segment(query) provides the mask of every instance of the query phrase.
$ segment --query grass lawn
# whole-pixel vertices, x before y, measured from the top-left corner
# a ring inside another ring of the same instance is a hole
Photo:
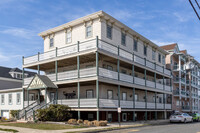
[[[34,129],[47,130],[56,130],[69,129],[82,128],[86,128],[86,126],[82,126],[78,125],[76,126],[72,125],[52,124],[38,123],[39,124],[35,123],[0,123],[0,125],[11,126],[17,127],[30,128]]]

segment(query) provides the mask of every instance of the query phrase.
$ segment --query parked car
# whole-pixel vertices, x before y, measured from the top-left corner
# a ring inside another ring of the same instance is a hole
[[[193,117],[186,113],[176,113],[170,116],[170,123],[175,122],[185,122],[183,123],[189,122],[193,122]]]
[[[193,118],[193,120],[199,122],[200,120],[200,114],[198,113],[192,113],[190,114]]]

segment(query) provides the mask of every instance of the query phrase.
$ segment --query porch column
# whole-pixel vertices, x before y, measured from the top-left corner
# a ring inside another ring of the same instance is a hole
[[[145,80],[145,87],[146,85],[146,69],[144,70]]]
[[[29,105],[29,90],[27,88],[27,97],[28,107]]]
[[[155,87],[156,89],[156,73],[155,71],[154,75]]]
[[[38,89],[38,98],[40,104],[40,89]]]
[[[77,59],[77,68],[78,76],[78,80],[80,77],[80,59],[78,54]],[[80,108],[80,84],[79,80],[77,84],[78,92],[78,108]],[[79,110],[78,113],[78,119],[81,119],[80,112]],[[79,52],[79,40],[77,43],[78,50]]]
[[[135,108],[135,88],[133,88],[133,108]]]
[[[165,90],[165,77],[163,75],[163,90]]]
[[[23,101],[22,105],[23,103],[23,108],[24,110],[24,105],[25,95],[24,88],[22,88],[22,91]]]
[[[45,104],[47,104],[47,88],[45,88]]]
[[[37,65],[38,73],[39,76],[40,74],[40,65]]]
[[[56,104],[58,104],[58,88],[56,88]]]
[[[78,108],[80,108],[80,82],[77,83],[78,87]],[[79,110],[78,113],[78,119],[81,119],[80,112]]]
[[[134,69],[135,71],[134,65],[132,65],[132,71],[133,81],[133,85],[135,83],[134,79],[135,75]]]
[[[99,74],[99,56],[98,58],[99,54],[98,56],[98,51],[96,51],[96,73],[97,77],[96,84],[96,91],[97,105],[97,121],[99,121],[99,82],[98,78]],[[98,36],[97,38],[97,47],[98,45]]]
[[[120,85],[118,85],[118,106],[120,109]],[[120,122],[120,113],[118,113],[118,122]]]
[[[135,118],[135,111],[133,111],[133,121],[135,122],[136,121]]]
[[[145,109],[147,110],[147,90],[145,90]],[[145,113],[145,122],[147,119],[147,111]]]
[[[57,75],[58,71],[57,64],[58,64],[56,59],[55,64],[55,69],[56,79],[54,80],[58,81],[58,73]]]
[[[155,92],[155,109],[157,110],[157,92]],[[157,112],[156,110],[155,113],[155,120],[157,120]]]

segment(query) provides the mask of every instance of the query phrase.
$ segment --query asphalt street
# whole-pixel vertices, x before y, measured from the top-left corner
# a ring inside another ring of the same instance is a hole
[[[134,128],[125,129],[109,131],[106,133],[200,133],[200,122],[198,123],[185,123],[187,124],[181,123],[175,123],[169,124],[171,123],[164,125],[148,126],[144,127]]]

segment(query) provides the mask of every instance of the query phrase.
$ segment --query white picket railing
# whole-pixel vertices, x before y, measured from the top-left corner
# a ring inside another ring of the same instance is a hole
[[[58,48],[57,53],[58,58],[60,56],[62,56],[72,54],[77,52],[77,45],[70,45],[72,46],[68,46],[63,48]]]
[[[133,54],[130,53],[124,50],[120,49],[119,50],[119,56],[123,57],[124,58],[132,61],[133,59]]]
[[[106,99],[99,99],[99,107],[104,108],[117,108],[118,106],[118,100]]]
[[[133,101],[129,101],[125,100],[127,101],[120,100],[120,107],[123,108],[133,108]]]
[[[117,55],[118,55],[118,48],[117,47],[107,43],[103,41],[99,41],[98,47],[101,49],[114,54]]]
[[[79,51],[83,51],[91,49],[96,48],[96,40],[91,40],[93,41],[87,41],[79,44]]]
[[[155,88],[155,82],[147,80],[146,79],[146,84],[148,87]]]
[[[147,104],[147,108],[151,109],[155,109],[155,103],[152,103],[148,102]]]
[[[95,98],[91,99],[80,99],[80,107],[97,107],[97,99]]]
[[[146,61],[146,66],[152,69],[155,69],[155,64],[149,61]]]
[[[66,80],[78,78],[78,71],[77,70],[73,70],[71,71],[59,72],[58,75],[58,80]]]
[[[157,83],[156,84],[156,88],[159,89],[163,90],[163,84]]]
[[[136,101],[135,104],[135,108],[145,108],[145,102]]]
[[[49,51],[44,53],[39,54],[39,61],[47,60],[48,59],[55,58],[56,56],[56,50],[51,50],[53,51]]]
[[[135,77],[134,78],[134,83],[136,84],[145,86],[145,80],[141,78]]]
[[[99,68],[99,76],[105,77],[113,79],[118,80],[118,73],[117,72],[106,69],[102,68]]]
[[[58,104],[64,105],[68,105],[70,107],[78,107],[78,99],[60,99],[62,100],[57,100]]]
[[[144,65],[145,65],[145,62],[144,58],[142,58],[138,56],[134,55],[134,61],[139,64]]]
[[[133,76],[121,73],[120,74],[120,80],[126,82],[133,83]]]
[[[88,68],[80,69],[80,76],[81,78],[85,77],[96,76],[97,74],[96,67],[91,67],[93,68]]]
[[[35,56],[32,56],[24,58],[24,64],[28,64],[33,63],[38,61],[38,55],[33,55]]]

